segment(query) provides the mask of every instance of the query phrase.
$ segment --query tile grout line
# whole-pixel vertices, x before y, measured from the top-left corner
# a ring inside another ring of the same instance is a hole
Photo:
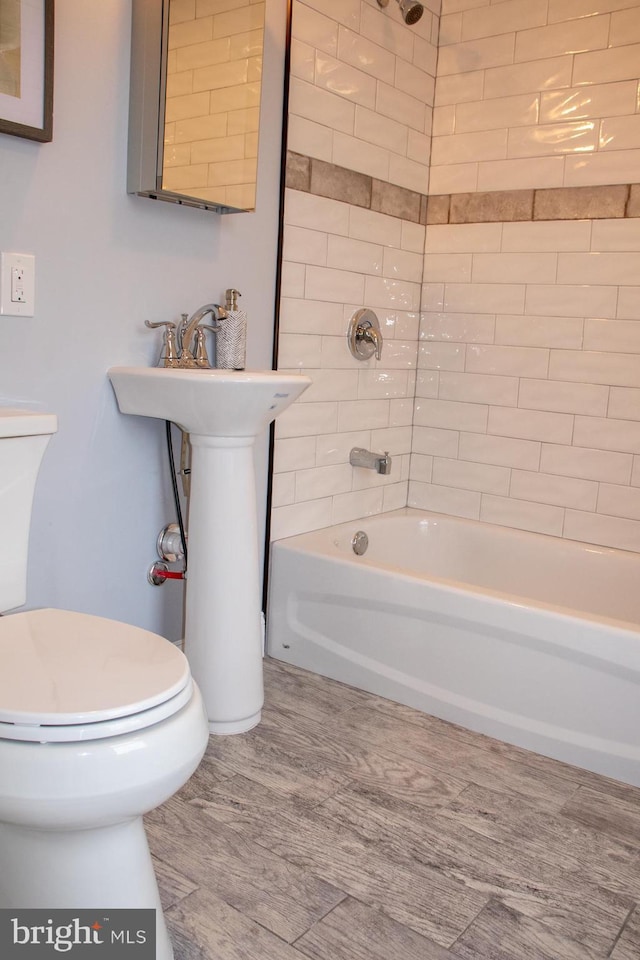
[[[447,947],[448,950],[455,946],[469,929],[477,920],[481,913],[488,907],[491,902],[499,903],[500,899],[493,895],[489,895],[486,902],[474,917],[470,921],[466,926]]]
[[[344,893],[343,898],[337,903],[332,906],[322,917],[318,917],[309,927],[309,928],[293,940],[290,945],[296,949],[298,942],[319,924],[323,922],[340,906],[345,903],[346,900],[356,900],[353,896],[343,891],[339,891]],[[306,957],[308,955],[302,951]],[[341,889],[336,887],[337,891]]]
[[[638,906],[635,902],[630,909],[619,931],[618,932],[610,949],[607,953],[607,958],[611,957],[615,949]]]

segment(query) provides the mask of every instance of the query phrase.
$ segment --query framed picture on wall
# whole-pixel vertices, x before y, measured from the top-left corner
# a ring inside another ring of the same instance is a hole
[[[43,142],[52,141],[53,99],[54,0],[0,0],[0,132]]]

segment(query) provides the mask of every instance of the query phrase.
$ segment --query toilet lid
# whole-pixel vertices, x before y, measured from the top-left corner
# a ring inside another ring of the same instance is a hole
[[[53,609],[43,609],[0,617],[0,724],[61,726],[84,725],[125,718],[165,703],[192,685],[189,664],[181,651],[166,639],[143,629],[99,617]]]

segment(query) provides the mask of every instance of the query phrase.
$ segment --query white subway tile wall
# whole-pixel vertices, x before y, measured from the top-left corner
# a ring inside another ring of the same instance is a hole
[[[636,182],[640,165],[640,101],[638,80],[640,57],[640,3],[636,0],[463,0],[443,0],[435,97],[430,193],[445,193]]]
[[[272,535],[273,539],[406,506],[412,437],[413,401],[415,395],[420,303],[425,227],[338,201],[287,189],[285,199],[285,229],[284,256],[288,281],[282,295],[279,346],[279,368],[310,374],[314,383],[276,422]],[[365,303],[377,313],[385,341],[381,360],[357,361],[349,352],[346,333],[350,317]],[[390,476],[348,464],[353,446],[390,453],[394,461]]]
[[[345,203],[290,190],[286,199],[285,256],[280,331],[280,366],[311,373],[315,385],[277,422],[272,536],[276,538],[408,505],[640,552],[640,222],[639,218],[428,225],[421,225]],[[443,0],[429,193],[434,194],[637,182],[640,158],[640,0]],[[334,0],[297,1],[294,8],[294,115],[290,117],[289,149],[423,192],[426,170],[403,181],[391,175],[427,145],[433,92],[433,34],[404,27],[394,4],[382,13],[374,0],[340,3]],[[349,316],[364,305],[377,310],[385,337],[383,360],[358,363],[347,353],[345,332]],[[346,467],[352,445],[390,451],[395,459],[391,477]],[[430,31],[437,23],[437,6],[429,3]]]
[[[292,7],[292,61],[290,91],[288,148],[295,152],[332,163],[422,193],[427,193],[431,126],[434,94],[439,3],[425,3],[425,12],[417,24],[409,28],[402,21],[395,3],[382,10],[374,0],[294,0]]]
[[[417,375],[430,372],[437,380],[437,394],[426,400],[416,396],[414,452],[410,476],[409,504],[515,527],[640,551],[640,471],[632,472],[640,451],[640,311],[630,320],[625,303],[640,303],[640,220],[621,220],[533,222],[480,225],[432,225],[427,228],[425,280],[442,287],[443,311],[422,311]],[[461,256],[470,258],[467,281],[450,281]],[[503,310],[505,302],[517,302],[517,309]]]

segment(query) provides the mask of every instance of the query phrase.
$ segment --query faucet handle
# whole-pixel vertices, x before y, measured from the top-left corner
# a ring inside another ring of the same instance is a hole
[[[362,335],[362,339],[374,344],[375,351],[375,356],[378,361],[381,359],[382,349],[382,335],[372,327],[365,330]]]
[[[145,326],[153,329],[165,327],[175,330],[176,328],[176,323],[169,321],[153,322],[145,319]]]
[[[206,347],[206,338],[203,326],[198,326],[195,331],[196,339],[196,345],[194,357],[196,367],[198,367],[210,369],[210,364]]]
[[[210,369],[211,367],[206,347],[205,329],[217,333],[220,329],[220,324],[206,324],[200,323],[196,328],[195,332],[196,340],[196,345],[194,357],[195,365],[202,368]]]
[[[359,360],[369,360],[374,354],[378,362],[381,358],[383,338],[378,318],[370,308],[364,308],[357,311],[351,318],[348,329],[348,345],[353,356]]]
[[[162,350],[158,361],[157,366],[162,367],[172,367],[177,365],[178,361],[178,354],[176,342],[176,324],[170,321],[158,322],[152,322],[145,319],[145,326],[152,329],[164,327],[166,328],[163,340]]]

